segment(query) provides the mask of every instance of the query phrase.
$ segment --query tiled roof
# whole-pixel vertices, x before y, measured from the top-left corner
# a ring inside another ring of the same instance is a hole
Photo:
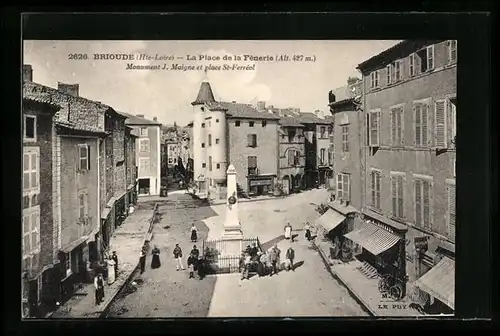
[[[127,118],[125,122],[126,125],[161,125],[161,123],[141,117],[140,117],[126,113],[125,112],[117,111],[118,113]]]
[[[227,109],[227,113],[228,117],[237,118],[265,119],[273,120],[277,120],[280,118],[273,113],[266,112],[261,112],[257,111],[253,105],[249,104],[240,103],[224,102],[219,102],[218,104],[223,107]]]
[[[288,127],[304,127],[304,126],[300,121],[293,117],[289,116],[284,116],[279,119],[279,123],[281,126]]]
[[[201,84],[200,89],[198,93],[198,95],[196,99],[192,104],[192,105],[203,104],[208,104],[208,105],[215,102],[215,99],[210,85],[208,81],[203,81]]]
[[[308,112],[302,112],[296,117],[301,123],[308,124],[329,124],[333,121],[325,118],[325,119],[318,118],[314,113]]]
[[[54,93],[51,91],[57,91],[52,88],[44,86],[40,84],[32,82],[23,82],[23,99],[34,101],[40,103],[48,104],[57,107],[62,108],[57,102],[52,99],[52,95],[49,93]]]

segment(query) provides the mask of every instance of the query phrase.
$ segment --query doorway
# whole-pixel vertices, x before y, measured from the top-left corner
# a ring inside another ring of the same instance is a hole
[[[142,195],[149,195],[150,191],[150,179],[148,178],[144,178],[146,179],[139,179],[138,184],[139,190],[139,194]]]

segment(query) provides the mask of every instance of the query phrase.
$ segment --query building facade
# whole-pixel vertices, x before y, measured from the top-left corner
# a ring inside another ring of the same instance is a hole
[[[132,134],[137,135],[136,146],[136,160],[138,168],[138,196],[145,195],[159,195],[161,184],[161,123],[153,120],[148,120],[141,114],[135,116],[124,112],[120,112],[123,116],[127,117],[125,124],[133,129]]]
[[[406,236],[406,271],[410,282],[415,281],[418,294],[427,293],[431,302],[443,306],[443,310],[454,309],[455,179],[455,164],[457,53],[457,41],[404,41],[360,64],[357,68],[363,73],[364,97],[363,105],[365,113],[363,139],[365,149],[361,164],[363,171],[361,183],[364,189],[362,202],[364,215],[372,221],[385,223],[392,221],[405,225],[408,229]],[[444,275],[442,264],[446,262],[448,271]]]
[[[124,140],[125,148],[126,172],[127,198],[128,204],[136,204],[137,200],[137,175],[136,152],[136,142],[137,136],[132,133],[133,129],[129,126],[125,126],[125,142]]]
[[[279,173],[278,178],[281,183],[281,187],[284,195],[286,195],[305,187],[304,183],[305,161],[306,156],[304,130],[305,126],[299,122],[295,117],[280,117],[279,124]]]

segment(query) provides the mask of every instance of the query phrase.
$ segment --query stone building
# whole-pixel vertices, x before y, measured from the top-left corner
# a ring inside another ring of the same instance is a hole
[[[56,104],[47,96],[39,93],[44,88],[32,82],[32,69],[29,65],[23,67],[23,98],[22,107],[23,125],[23,133],[22,207],[23,211],[22,224],[22,282],[23,304],[22,317],[42,316],[53,308],[58,297],[59,288],[57,284],[59,280],[58,257],[57,241],[59,232],[54,220],[57,210],[53,201],[57,199],[57,192],[53,189],[54,171],[53,160],[55,141],[53,118],[60,106]]]
[[[204,80],[201,84],[197,98],[191,103],[194,111],[193,134],[194,177],[199,196],[214,199],[226,199],[226,171],[229,163],[233,165],[237,172],[238,194],[243,195],[260,195],[273,193],[275,182],[278,172],[278,123],[279,117],[273,113],[265,110],[265,106],[256,107],[252,105],[233,102],[216,102],[208,80]]]
[[[365,130],[362,141],[365,147],[361,161],[363,194],[362,199],[363,213],[366,219],[378,224],[390,226],[403,225],[408,229],[405,237],[406,271],[410,282],[416,281],[416,285],[421,291],[417,294],[428,293],[429,299],[423,300],[445,311],[454,309],[455,198],[455,163],[457,56],[457,42],[452,40],[414,41],[406,40],[358,65],[363,76],[364,93],[363,106],[366,115],[362,122]]]
[[[136,160],[138,168],[138,196],[145,195],[159,195],[161,184],[161,123],[158,122],[155,117],[151,120],[144,118],[143,114],[133,115],[124,112],[120,112],[123,116],[127,117],[125,124],[133,129],[132,134],[137,135],[136,144]]]
[[[137,136],[133,134],[133,130],[130,126],[125,126],[125,137],[124,141],[125,147],[126,173],[126,177],[127,193],[126,198],[128,205],[132,204],[136,204],[137,200],[137,175],[136,152],[136,145]]]

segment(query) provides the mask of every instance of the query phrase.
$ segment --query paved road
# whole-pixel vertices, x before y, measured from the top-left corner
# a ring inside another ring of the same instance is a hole
[[[179,243],[186,257],[192,247],[189,228],[194,221],[200,233],[200,242],[207,234],[208,229],[201,220],[216,214],[209,206],[201,206],[188,195],[177,193],[169,196],[167,201],[160,206],[160,210],[163,214],[160,223],[154,227],[152,245],[157,245],[161,252],[160,256],[162,264],[160,268],[154,270],[150,268],[151,256],[148,256],[146,272],[142,276],[136,275],[136,286],[130,285],[124,291],[125,295],[114,302],[107,317],[206,317],[215,284],[215,277],[207,277],[202,280],[188,279],[188,271],[176,271],[172,253],[175,243]]]
[[[306,221],[314,222],[319,215],[315,210],[315,206],[325,201],[328,196],[325,190],[312,190],[280,199],[258,202],[240,203],[239,208],[240,219],[245,236],[252,237],[257,236],[266,247],[271,245],[273,241],[279,241],[278,246],[284,255],[287,248],[292,245],[295,250],[296,258],[295,263],[300,265],[295,272],[281,272],[277,276],[260,278],[256,277],[241,281],[238,275],[224,275],[218,277],[216,284],[209,314],[210,317],[289,316],[368,316],[361,306],[351,297],[346,288],[333,279],[317,251],[311,248],[308,242],[304,239],[302,231],[295,232],[298,240],[294,244],[282,239],[283,226],[290,221],[294,229],[301,229]],[[217,219],[212,218],[209,224],[210,236],[219,234],[221,226]],[[225,209],[219,206],[216,210],[223,216]]]

